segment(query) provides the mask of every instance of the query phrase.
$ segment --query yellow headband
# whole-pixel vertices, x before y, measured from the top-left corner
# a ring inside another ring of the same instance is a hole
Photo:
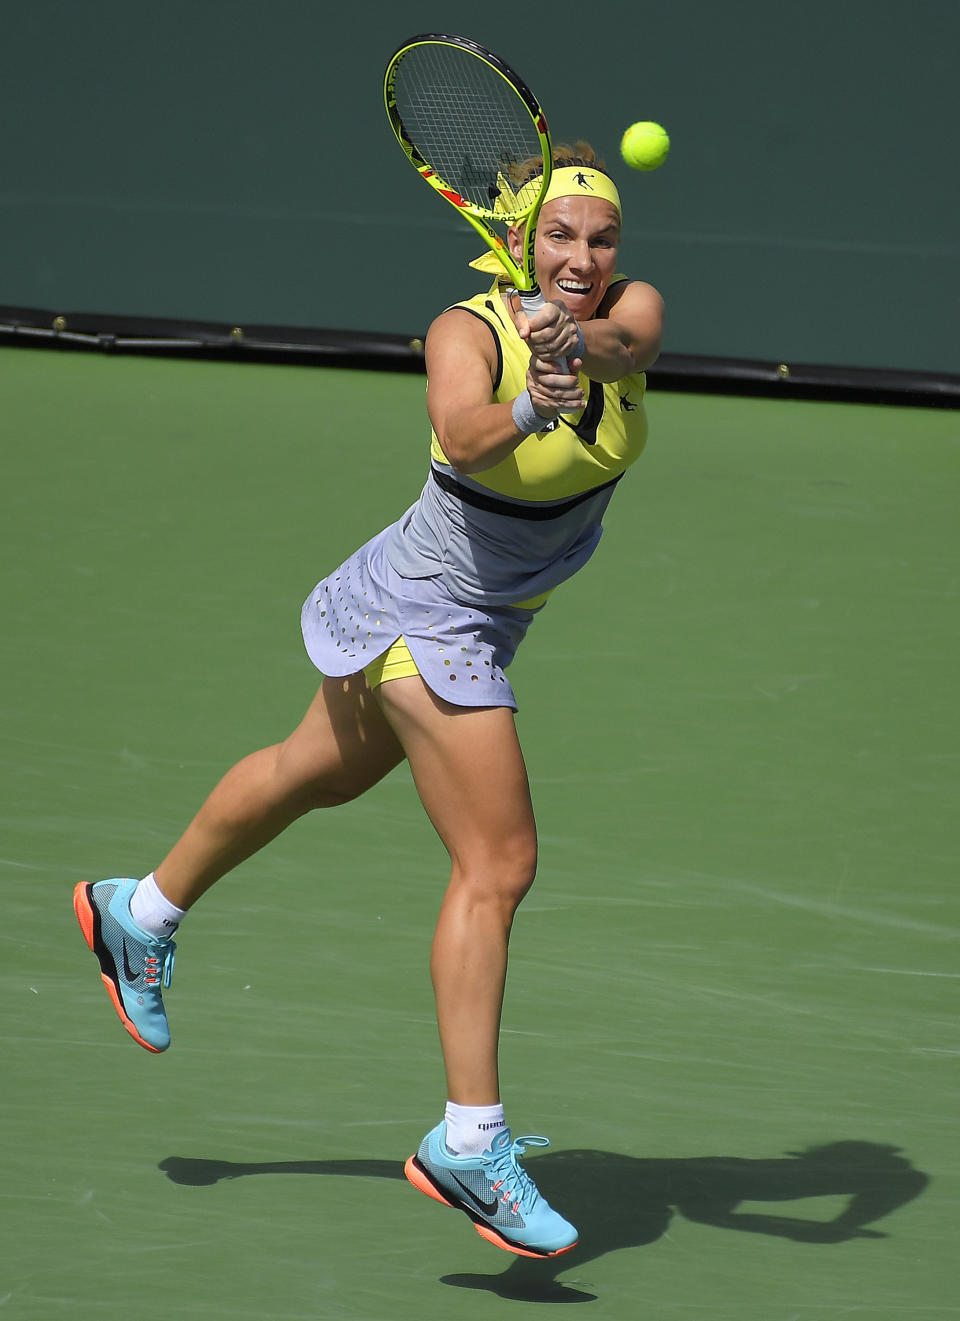
[[[545,198],[545,203],[565,196],[594,196],[610,202],[621,216],[622,210],[619,192],[613,180],[602,171],[584,166],[559,167],[553,171]]]
[[[612,179],[604,173],[591,167],[575,166],[564,166],[553,170],[544,203],[566,196],[598,197],[611,203],[621,216],[622,211],[619,193]],[[507,215],[512,215],[532,205],[539,192],[542,181],[542,175],[533,176],[517,188],[502,174],[497,175],[498,198],[494,205],[494,211]]]
[[[552,172],[544,203],[566,196],[585,196],[598,197],[611,203],[617,211],[618,215],[622,215],[620,196],[614,181],[603,172],[586,166],[558,167]],[[492,252],[486,252],[469,263],[471,267],[490,274],[503,274],[503,267]],[[522,190],[539,186],[540,180],[540,176],[524,185]]]

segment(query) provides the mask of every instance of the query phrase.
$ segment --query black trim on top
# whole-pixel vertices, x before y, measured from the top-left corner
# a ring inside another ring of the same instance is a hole
[[[555,504],[519,504],[491,494],[487,495],[461,483],[435,466],[431,466],[430,472],[433,479],[444,491],[472,507],[507,517],[531,521],[545,521],[560,518],[573,509],[619,482],[624,474],[620,473],[614,478],[598,486],[569,499]]]
[[[224,322],[205,322],[0,306],[0,346],[8,345],[241,361],[254,361],[424,373],[423,339],[417,336],[345,330],[249,325],[232,327]],[[736,359],[664,353],[647,373],[650,388],[670,391],[949,408],[960,408],[960,376],[945,373]]]
[[[570,423],[562,414],[557,420],[573,431],[583,443],[592,446],[596,444],[598,429],[604,415],[605,399],[603,385],[590,379],[586,405],[577,423]]]
[[[462,310],[473,316],[486,326],[490,332],[495,345],[497,360],[497,366],[493,386],[494,392],[498,389],[502,379],[503,369],[503,358],[502,345],[499,337],[491,323],[475,309],[469,307],[462,304],[454,304],[449,310]],[[494,316],[504,324],[500,318],[491,300],[487,300],[486,306]]]

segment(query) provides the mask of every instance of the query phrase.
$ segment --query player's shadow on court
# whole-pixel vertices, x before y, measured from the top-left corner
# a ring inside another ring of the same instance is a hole
[[[544,1302],[593,1302],[595,1295],[559,1283],[555,1277],[613,1250],[650,1244],[664,1233],[675,1215],[722,1229],[781,1237],[802,1244],[837,1244],[856,1238],[883,1239],[885,1233],[868,1227],[919,1195],[930,1181],[893,1147],[860,1141],[839,1141],[765,1161],[723,1156],[662,1159],[635,1158],[605,1151],[579,1150],[553,1153],[530,1160],[529,1167],[545,1197],[572,1217],[581,1232],[578,1247],[555,1259],[537,1260],[515,1257],[501,1273],[447,1275],[442,1282],[457,1287],[486,1290],[505,1298]],[[296,1161],[248,1164],[170,1157],[159,1168],[176,1183],[197,1186],[258,1174],[304,1174],[403,1179],[402,1164],[385,1160]],[[841,1212],[828,1220],[758,1210],[752,1203],[773,1204],[821,1197],[848,1198]]]

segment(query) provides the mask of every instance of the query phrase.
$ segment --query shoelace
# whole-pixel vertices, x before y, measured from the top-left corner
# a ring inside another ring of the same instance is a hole
[[[550,1145],[549,1140],[543,1136],[524,1135],[513,1140],[512,1144],[496,1155],[491,1162],[494,1179],[492,1191],[499,1192],[503,1189],[501,1201],[511,1204],[511,1210],[516,1214],[521,1210],[532,1211],[539,1197],[539,1193],[531,1177],[517,1162],[517,1158],[522,1155],[528,1146],[546,1147]]]
[[[144,981],[147,986],[156,986],[161,979],[164,989],[170,988],[175,962],[176,944],[172,941],[159,941],[149,946],[145,959]]]

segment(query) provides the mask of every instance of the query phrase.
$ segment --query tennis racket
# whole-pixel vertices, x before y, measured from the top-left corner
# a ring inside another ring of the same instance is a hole
[[[534,248],[538,216],[553,172],[551,140],[544,112],[524,80],[499,56],[470,39],[455,35],[423,34],[406,40],[391,57],[385,74],[384,92],[387,115],[403,151],[424,180],[462,215],[495,254],[520,295],[522,306],[528,317],[546,304],[536,279]],[[494,225],[524,227],[520,261],[516,261]],[[542,172],[526,182],[522,167],[533,158],[542,158]]]

